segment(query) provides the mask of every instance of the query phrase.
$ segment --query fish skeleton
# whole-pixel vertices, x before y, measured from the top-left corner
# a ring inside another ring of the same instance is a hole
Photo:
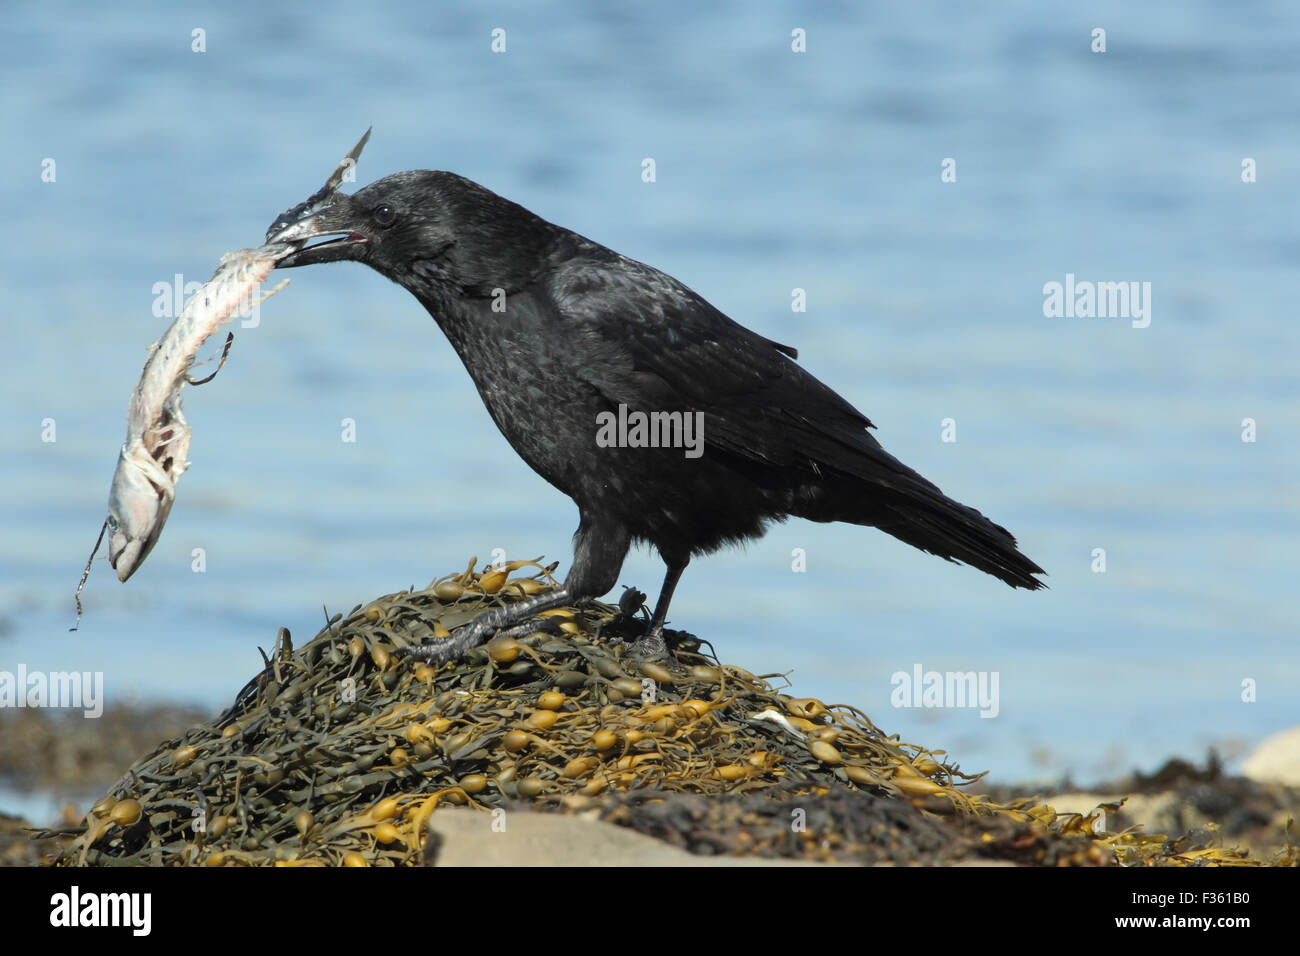
[[[279,260],[296,248],[291,244],[272,244],[227,253],[209,281],[189,300],[174,323],[151,349],[129,405],[126,440],[122,446],[109,496],[109,561],[123,583],[139,567],[156,543],[174,502],[176,483],[187,468],[191,431],[181,407],[182,391],[199,348],[221,324],[259,304],[286,284],[287,279],[255,301],[253,296]]]

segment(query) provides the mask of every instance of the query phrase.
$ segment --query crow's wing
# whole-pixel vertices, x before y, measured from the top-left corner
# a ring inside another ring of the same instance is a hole
[[[844,399],[787,357],[792,350],[739,325],[675,279],[637,261],[619,258],[571,260],[551,275],[549,295],[568,331],[579,339],[582,365],[575,371],[614,404],[625,403],[632,411],[693,410],[705,412],[705,443],[738,455],[780,466],[806,469],[815,474],[828,467],[882,485],[934,485],[887,453],[867,430],[872,423]]]

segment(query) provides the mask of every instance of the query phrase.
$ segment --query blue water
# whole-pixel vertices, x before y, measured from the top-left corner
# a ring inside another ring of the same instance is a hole
[[[152,315],[155,282],[204,281],[224,251],[257,243],[274,214],[309,194],[367,125],[376,129],[358,170],[362,183],[407,167],[453,169],[557,222],[675,275],[748,327],[800,349],[802,363],[871,417],[887,449],[1008,528],[1050,575],[1051,591],[1027,594],[863,528],[792,521],[747,547],[695,562],[680,586],[671,617],[757,673],[788,672],[797,693],[861,706],[882,726],[1004,781],[1103,776],[1218,747],[1229,756],[1300,718],[1295,542],[1300,540],[1296,184],[1300,179],[1300,7],[1289,3],[1005,4],[973,12],[959,5],[721,6],[711,12],[667,4],[557,11],[524,4],[313,4],[310,13],[226,0],[188,8],[30,5],[8,11],[0,34],[6,82],[0,87],[3,320],[0,669],[103,670],[110,704],[144,696],[221,707],[254,671],[281,624],[305,641],[331,612],[463,567],[470,555],[569,559],[573,504],[526,468],[497,432],[453,352],[423,309],[404,291],[354,263],[294,271],[212,385],[186,392],[193,460],[160,545],[130,583],[119,584],[101,554],[85,592],[86,620],[72,635],[72,591],[100,522],[143,352],[171,320]],[[999,714],[890,707],[891,674],[923,668],[1000,674]],[[1151,322],[1043,316],[1043,284],[1079,280],[1151,282]],[[663,568],[644,551],[630,558],[620,580],[655,593]],[[1107,53],[1089,51],[1095,26],[1107,29]],[[341,419],[357,421],[357,443],[340,442]],[[790,51],[792,28],[806,29],[807,53]],[[1241,182],[1242,158],[1257,161],[1258,182]],[[957,182],[939,181],[944,158],[957,160]],[[206,573],[191,572],[191,549],[206,549]],[[506,53],[489,50],[494,27],[506,29]],[[793,288],[807,290],[807,312],[791,312]],[[641,182],[643,158],[656,160],[657,181]],[[940,440],[945,418],[957,420],[957,442]],[[1092,571],[1093,548],[1106,549],[1106,573]],[[1257,421],[1257,442],[1240,440],[1246,417]],[[807,572],[791,571],[793,549],[805,549]],[[191,52],[193,29],[205,30],[206,52]]]

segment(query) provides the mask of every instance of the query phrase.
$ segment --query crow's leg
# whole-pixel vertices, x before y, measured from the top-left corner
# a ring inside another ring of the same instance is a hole
[[[650,622],[644,634],[636,640],[634,651],[637,657],[647,660],[675,660],[666,646],[663,634],[669,606],[676,586],[689,561],[689,554],[683,556],[665,557],[667,568],[664,581]]]
[[[574,561],[562,587],[555,591],[482,612],[447,638],[408,649],[408,655],[418,659],[442,663],[462,657],[469,649],[485,642],[498,631],[514,627],[546,610],[587,601],[613,589],[630,545],[630,533],[616,522],[599,522],[584,510],[575,539]]]

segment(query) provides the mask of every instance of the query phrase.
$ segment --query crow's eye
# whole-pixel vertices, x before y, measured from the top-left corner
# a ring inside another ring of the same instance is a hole
[[[389,204],[382,204],[373,210],[372,217],[377,224],[383,227],[391,226],[396,221],[397,215],[395,210]]]

